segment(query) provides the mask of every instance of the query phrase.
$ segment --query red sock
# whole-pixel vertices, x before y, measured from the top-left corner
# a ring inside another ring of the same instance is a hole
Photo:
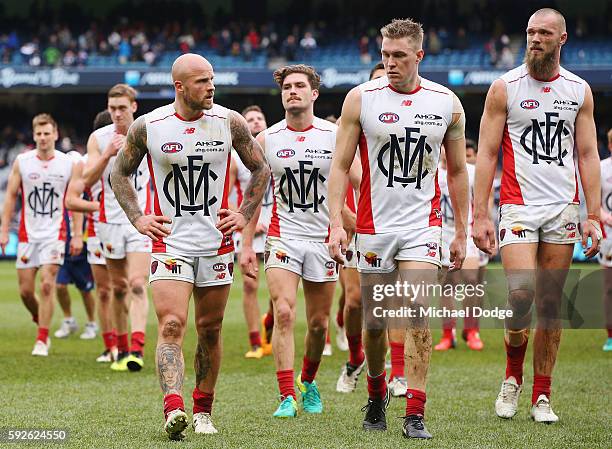
[[[193,407],[193,414],[200,413],[204,413],[211,414],[212,410],[212,406],[214,399],[214,392],[210,393],[202,392],[196,387],[195,387],[192,395],[194,404]]]
[[[417,415],[424,416],[425,405],[426,401],[426,394],[424,391],[413,389],[407,389],[406,398],[406,416],[413,415]]]
[[[115,345],[116,347],[116,340],[115,342],[116,335],[114,335],[112,331],[108,332],[103,332],[102,336],[106,350],[111,350]]]
[[[607,329],[607,332],[608,338],[612,338],[612,329]],[[37,319],[36,317],[36,321],[37,323]]]
[[[365,356],[362,345],[362,334],[358,334],[353,336],[347,336],[348,343],[349,349],[349,363],[353,366],[358,366],[362,364],[365,358]]]
[[[276,372],[277,380],[279,387],[280,395],[284,398],[291,396],[296,400],[296,395],[294,385],[294,372],[293,368],[288,370],[282,370]]]
[[[128,341],[128,335],[127,333],[125,334],[118,334],[117,337],[117,343],[118,351],[121,352],[128,352],[129,348]]]
[[[40,341],[46,344],[47,342],[49,331],[49,330],[50,329],[39,326],[38,329],[37,341]]]
[[[336,316],[336,322],[339,327],[343,328],[344,326],[344,322],[343,309],[339,309]]]
[[[536,403],[539,396],[543,394],[548,398],[550,398],[551,388],[551,376],[546,376],[534,374],[534,380],[532,394],[532,405]]]
[[[331,342],[329,330],[327,330],[326,335],[326,344],[330,344]]]
[[[175,394],[170,394],[165,396],[164,397],[164,418],[166,419],[169,412],[178,409],[185,410],[183,399],[181,395]]]
[[[386,394],[387,387],[386,376],[386,372],[384,369],[383,372],[375,377],[371,377],[369,372],[367,376],[367,381],[368,395],[370,399],[384,399]]]
[[[266,313],[264,320],[264,327],[267,329],[272,329],[274,325],[274,318],[273,314],[269,313]]]
[[[390,342],[391,358],[391,372],[390,379],[397,377],[405,377],[404,368],[404,344],[396,342]]]
[[[443,333],[442,338],[444,339],[448,339],[452,340],[454,339],[454,335],[453,332],[454,328],[452,326],[450,327],[444,327],[443,329]]]
[[[255,348],[256,347],[261,347],[261,337],[259,331],[255,331],[253,332],[249,332],[249,339],[251,347]]]
[[[521,385],[523,380],[523,365],[528,342],[526,339],[522,345],[517,347],[508,345],[508,342],[505,342],[507,356],[506,375],[506,380],[511,376],[515,377],[518,384]]]
[[[317,373],[320,364],[320,360],[316,361],[310,360],[304,355],[302,368],[301,373],[301,382],[307,382],[312,383]]]
[[[142,353],[144,348],[145,342],[145,333],[140,331],[136,331],[131,333],[131,342],[130,351],[133,352],[138,352]]]

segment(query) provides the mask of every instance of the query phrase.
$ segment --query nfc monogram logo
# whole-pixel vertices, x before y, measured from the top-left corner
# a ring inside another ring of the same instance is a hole
[[[131,174],[130,174],[129,178],[133,181],[135,190],[139,192],[143,190],[143,185],[139,184],[138,180],[140,176],[144,175],[143,174],[143,171],[139,169],[135,169],[137,170]],[[111,190],[112,190],[111,178],[111,174],[110,171],[107,180],[108,184]]]
[[[441,194],[440,198],[440,202],[441,214],[445,221],[454,221],[454,213],[449,196],[445,194]]]
[[[175,209],[175,217],[181,217],[183,212],[187,212],[194,215],[201,210],[205,216],[210,216],[210,212],[209,207],[217,202],[216,195],[209,199],[210,188],[209,183],[210,178],[215,182],[219,177],[209,167],[209,163],[196,164],[203,161],[203,155],[187,156],[188,161],[187,165],[180,166],[177,164],[172,164],[172,169],[165,178],[163,186],[163,191],[168,201]],[[181,197],[186,197],[186,202],[181,201]]]
[[[293,213],[295,208],[301,209],[304,213],[307,209],[313,209],[314,213],[319,213],[319,206],[325,199],[324,195],[319,196],[318,191],[318,180],[323,184],[326,180],[319,172],[319,168],[313,166],[313,162],[309,161],[298,161],[299,168],[293,169],[286,167],[285,172],[281,178],[279,189],[283,201],[289,205],[289,212]]]
[[[563,159],[568,153],[567,149],[562,149],[561,144],[562,137],[569,135],[570,131],[564,126],[565,120],[557,120],[560,114],[553,112],[545,112],[546,117],[545,121],[540,121],[532,118],[531,125],[526,128],[522,134],[520,142],[525,151],[532,156],[532,164],[538,164],[540,159],[550,164],[556,160],[559,166],[564,166]]]
[[[416,184],[415,189],[421,189],[421,182],[427,175],[429,171],[423,167],[425,152],[429,153],[433,152],[431,146],[427,144],[425,135],[420,135],[420,128],[405,127],[405,136],[399,137],[395,134],[390,134],[390,141],[383,146],[378,155],[378,165],[383,174],[388,178],[387,187],[393,187],[395,182],[400,183],[404,188],[410,184]],[[400,173],[396,173],[396,162],[399,167]]]
[[[50,218],[53,218],[54,213],[59,210],[59,203],[55,201],[59,199],[59,194],[55,192],[54,187],[48,182],[44,182],[42,188],[35,186],[32,192],[28,196],[28,204],[34,213],[34,216],[40,215],[44,216],[49,215]]]

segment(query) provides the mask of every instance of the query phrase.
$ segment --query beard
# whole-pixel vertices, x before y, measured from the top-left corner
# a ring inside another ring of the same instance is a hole
[[[189,91],[185,90],[183,96],[183,100],[187,106],[193,110],[211,109],[212,105],[208,106],[206,103],[206,100],[199,100],[195,98],[190,95]]]
[[[535,78],[541,80],[546,80],[555,75],[556,69],[557,69],[556,50],[554,49],[549,52],[544,52],[539,55],[531,53],[529,50],[526,51],[524,61],[527,66],[529,73]]]

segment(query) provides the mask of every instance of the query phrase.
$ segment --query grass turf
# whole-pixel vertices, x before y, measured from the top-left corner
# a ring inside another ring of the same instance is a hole
[[[0,343],[0,398],[1,428],[58,428],[70,430],[70,437],[64,447],[85,448],[230,447],[259,448],[391,448],[418,444],[402,439],[400,416],[404,415],[405,400],[394,398],[387,412],[388,431],[383,433],[364,433],[361,429],[363,414],[360,409],[366,402],[365,375],[360,381],[356,392],[348,395],[335,392],[335,382],[347,355],[335,347],[333,356],[324,358],[317,377],[325,407],[323,416],[300,415],[295,420],[274,420],[271,416],[277,405],[277,389],[272,358],[244,360],[248,339],[242,313],[239,273],[232,289],[223,326],[224,357],[212,416],[220,434],[209,436],[197,436],[188,428],[186,441],[178,443],[168,441],[163,429],[161,394],[154,370],[156,320],[152,306],[150,311],[144,369],[139,373],[115,373],[105,364],[96,364],[95,359],[102,349],[101,339],[83,341],[74,336],[65,340],[54,339],[49,358],[35,358],[30,355],[36,332],[35,326],[19,300],[14,263],[3,261],[0,265]],[[504,354],[501,330],[482,330],[485,350],[481,353],[470,352],[463,343],[454,351],[433,354],[428,387],[427,426],[435,439],[417,443],[424,447],[476,447],[499,448],[539,447],[564,448],[569,447],[610,448],[610,403],[612,354],[603,353],[601,347],[605,334],[602,330],[565,331],[553,382],[553,406],[561,421],[554,425],[537,425],[528,418],[532,380],[531,345],[526,358],[525,387],[517,416],[513,420],[503,421],[495,417],[493,405],[504,371]],[[192,402],[190,397],[194,382],[192,363],[195,346],[195,332],[191,321],[184,348],[187,370],[185,378],[185,401],[189,415]],[[304,306],[300,300],[296,330],[296,374],[299,369],[303,352]],[[84,312],[76,291],[71,289],[74,312],[80,324],[85,324]],[[61,315],[57,307],[51,333],[60,325]],[[265,307],[265,286],[260,288],[260,306]],[[29,443],[28,447],[48,445],[42,443]],[[434,340],[439,337],[439,331],[434,331]]]

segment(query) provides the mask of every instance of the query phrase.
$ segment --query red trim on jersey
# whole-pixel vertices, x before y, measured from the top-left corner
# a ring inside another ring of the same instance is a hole
[[[186,122],[193,122],[198,120],[204,115],[204,111],[200,111],[200,114],[196,117],[190,120],[187,119],[182,117],[178,112],[175,112],[174,115],[180,120]]]
[[[524,202],[520,186],[517,180],[515,170],[515,166],[514,151],[509,133],[507,123],[504,129],[502,142],[503,160],[503,167],[500,194],[500,205],[507,204],[515,204],[524,205]]]
[[[26,205],[24,192],[23,183],[20,184],[22,202],[20,222],[18,236],[18,241],[21,242],[26,243],[29,241],[26,227],[25,210]]]
[[[351,183],[349,181],[347,188],[345,201],[348,208],[354,213],[356,212],[355,201],[355,197],[353,187]]]
[[[508,84],[511,83],[515,82],[527,76],[529,76],[529,73],[527,73],[517,78],[507,82]]]
[[[96,235],[93,217],[92,216],[91,214],[88,214],[86,218],[87,222],[87,236],[90,237],[95,237]]]
[[[542,80],[534,77],[532,76],[533,79],[540,82],[550,82],[554,81],[560,77],[561,76],[560,73],[547,80]]]
[[[67,228],[68,224],[66,220],[66,214],[64,213],[65,209],[65,202],[68,185],[66,185],[62,202],[62,223],[61,223],[59,232],[58,236],[58,240],[61,241],[66,241],[67,237]]]
[[[237,177],[235,183],[235,184],[237,199],[237,207],[241,207],[240,206],[243,200],[243,193],[241,189],[240,183]]]
[[[150,180],[153,190],[153,211],[156,216],[163,216],[159,203],[159,199],[157,191],[154,173],[151,156],[147,152],[147,162],[149,170],[150,176]],[[157,241],[152,241],[152,253],[166,253],[166,245],[163,239],[159,237]]]
[[[379,90],[382,90],[390,87],[390,85],[386,85],[378,88],[369,89],[364,91],[365,92],[371,92]]]
[[[223,197],[221,203],[221,209],[228,209],[228,200],[230,188],[230,184],[229,183],[230,177],[231,153],[228,153],[224,183],[223,193]],[[232,237],[223,235],[221,240],[221,244],[218,250],[217,254],[220,255],[228,253],[234,250],[234,243]]]
[[[167,118],[172,117],[176,114],[172,114],[168,115],[162,118],[154,120],[148,123],[150,124],[160,121],[162,121],[166,119]]]
[[[429,220],[429,226],[442,226],[442,219],[440,199],[441,194],[438,182],[438,169],[436,172],[434,179],[435,192],[433,197],[431,200]]]
[[[412,95],[418,92],[422,87],[420,84],[414,89],[412,91],[406,92],[399,91],[399,90],[395,88],[390,84],[387,86],[393,91],[399,94],[406,95]]]
[[[427,88],[426,87],[422,87],[423,90],[425,90],[438,93],[446,95],[448,95],[448,93],[446,92],[436,90]]]
[[[151,178],[150,178],[146,188],[146,201],[144,213],[146,215],[151,214]]]
[[[328,243],[329,242],[330,232],[330,225],[328,225],[327,233],[326,237],[324,241],[324,243]]]
[[[101,181],[100,203],[99,212],[99,221],[103,223],[106,223],[105,205],[104,196],[104,181],[102,176]]]
[[[286,129],[287,129],[294,132],[305,132],[309,131],[309,130],[314,128],[314,126],[312,123],[311,125],[302,130],[298,130],[294,128],[290,127],[292,126],[287,125]]]
[[[39,155],[37,151],[36,158],[44,162],[48,162],[54,159],[55,157],[55,155],[53,155],[48,159],[42,159]],[[45,166],[44,168],[46,168]]]
[[[276,130],[278,131],[270,132],[269,131],[268,136],[272,135],[287,129],[288,128],[283,128],[281,129]]]
[[[274,193],[274,177],[271,178],[273,198],[273,203],[272,214],[270,224],[268,230],[268,235],[276,237],[281,237],[280,230],[280,222],[279,217],[277,211],[277,205],[276,196]]]
[[[574,164],[575,176],[575,195],[573,201],[574,204],[580,204],[579,192],[578,181],[575,166]]]
[[[375,229],[372,210],[371,191],[371,184],[369,160],[367,141],[365,135],[362,131],[359,141],[359,148],[362,167],[362,180],[360,184],[360,192],[357,213],[357,219],[356,228],[357,232],[367,234],[375,234]]]
[[[559,73],[558,77],[561,77],[567,81],[572,82],[579,84],[582,84],[582,82],[575,80],[570,79],[560,74]]]

